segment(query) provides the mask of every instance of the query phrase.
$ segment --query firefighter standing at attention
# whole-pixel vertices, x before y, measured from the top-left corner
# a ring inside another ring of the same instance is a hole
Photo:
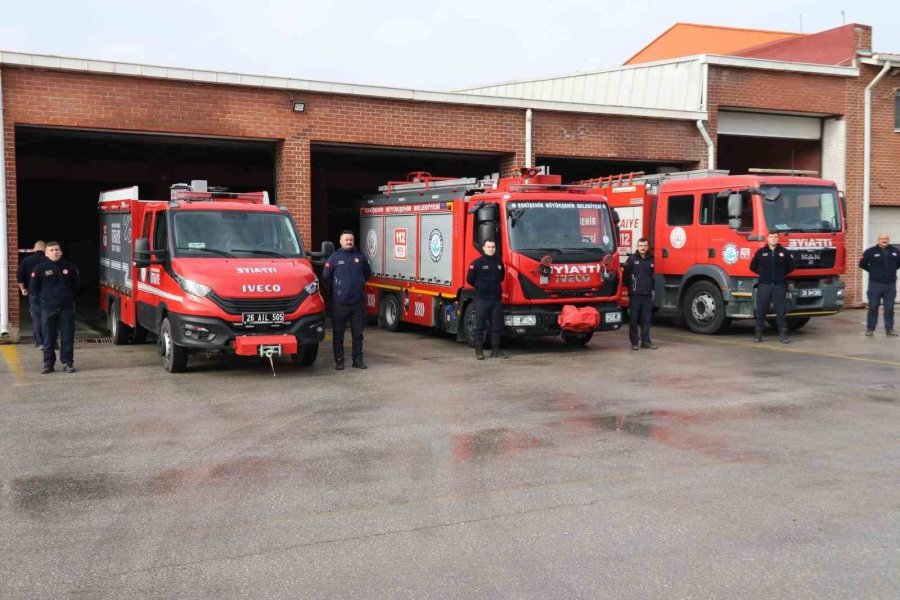
[[[484,360],[483,348],[485,339],[486,320],[490,323],[491,357],[508,358],[507,354],[501,349],[501,335],[503,324],[502,297],[502,283],[505,277],[505,269],[497,253],[496,243],[492,240],[486,240],[482,248],[483,256],[473,261],[469,267],[466,280],[475,290],[475,318],[474,341],[477,360]]]
[[[795,269],[795,265],[792,254],[779,244],[779,232],[770,230],[767,237],[767,245],[757,250],[751,261],[750,270],[758,275],[756,313],[756,324],[754,342],[762,342],[762,334],[765,327],[767,313],[771,304],[775,312],[780,342],[785,344],[790,343],[787,333],[786,310],[787,275]]]

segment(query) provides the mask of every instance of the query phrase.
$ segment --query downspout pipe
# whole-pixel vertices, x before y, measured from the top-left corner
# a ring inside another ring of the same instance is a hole
[[[532,109],[526,109],[525,118],[525,167],[528,168],[532,167],[532,132],[533,114]]]
[[[871,178],[871,129],[872,111],[871,106],[872,90],[877,84],[888,72],[892,67],[891,61],[886,61],[882,69],[865,89],[864,96],[864,164],[863,198],[862,233],[862,253],[867,249],[869,237]],[[861,269],[862,286],[861,288],[864,294],[867,284],[867,273]]]
[[[9,307],[10,303],[9,292],[9,263],[7,213],[7,201],[5,155],[5,136],[2,85],[2,70],[0,70],[0,337],[5,337],[9,335]]]
[[[707,146],[708,152],[707,169],[711,170],[715,169],[715,146],[704,125],[702,120],[697,120],[696,123],[697,127]]]

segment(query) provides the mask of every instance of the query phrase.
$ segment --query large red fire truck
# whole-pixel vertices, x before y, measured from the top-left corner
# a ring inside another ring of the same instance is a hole
[[[395,332],[404,321],[457,335],[457,340],[471,342],[474,329],[473,289],[466,282],[467,269],[487,239],[496,241],[507,274],[503,286],[504,336],[562,336],[569,344],[586,344],[595,331],[614,330],[621,326],[620,285],[614,216],[605,199],[583,187],[562,185],[560,176],[543,174],[537,169],[523,169],[521,176],[488,180],[440,178],[422,172],[410,174],[409,181],[391,182],[379,188],[380,193],[366,198],[361,210],[360,240],[375,275],[366,284],[367,313],[378,316],[381,325]],[[599,314],[599,325],[584,332],[561,325],[559,317],[565,305],[594,308]]]
[[[620,217],[620,255],[635,251],[637,238],[646,237],[654,253],[656,281],[655,308],[683,320],[694,333],[713,334],[727,326],[731,319],[755,319],[755,276],[748,268],[754,252],[765,244],[768,231],[779,231],[782,244],[792,253],[798,268],[788,277],[788,326],[794,330],[806,324],[810,317],[836,314],[844,305],[844,283],[840,277],[845,271],[846,206],[833,181],[805,177],[761,174],[728,175],[727,171],[691,171],[656,175],[626,174],[578,182],[607,198]]]
[[[143,340],[148,332],[155,334],[165,370],[173,373],[185,370],[189,351],[219,352],[268,357],[285,354],[301,365],[311,365],[316,359],[319,343],[324,337],[325,308],[316,277],[287,209],[269,204],[267,193],[227,193],[207,187],[203,180],[173,186],[170,201],[139,201],[137,186],[99,194],[101,259],[100,305],[106,315],[114,344]]]

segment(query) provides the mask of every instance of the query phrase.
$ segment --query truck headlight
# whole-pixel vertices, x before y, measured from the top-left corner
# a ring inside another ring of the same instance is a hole
[[[212,291],[210,287],[200,283],[184,278],[176,276],[176,280],[184,291],[190,294],[201,297],[205,297]]]
[[[517,327],[518,326],[533,326],[537,325],[537,315],[508,315],[504,317],[504,324],[507,326]]]
[[[309,295],[313,295],[317,293],[319,289],[319,284],[318,279],[314,279],[313,281],[308,284],[304,287],[304,291]]]

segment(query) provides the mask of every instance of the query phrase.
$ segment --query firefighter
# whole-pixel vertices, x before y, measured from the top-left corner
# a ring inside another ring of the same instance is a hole
[[[500,339],[503,325],[502,296],[502,285],[505,275],[505,269],[497,253],[496,242],[488,239],[482,246],[482,256],[472,262],[469,267],[467,281],[475,290],[475,321],[474,340],[477,360],[484,360],[483,346],[485,338],[486,321],[490,322],[491,358],[508,358],[508,354],[501,349]]]
[[[637,251],[628,258],[623,274],[624,282],[628,287],[629,305],[629,333],[632,351],[642,348],[656,350],[657,346],[651,341],[650,333],[653,305],[654,281],[654,259],[649,250],[649,241],[645,238],[640,238],[637,243]]]
[[[43,337],[43,374],[53,373],[56,361],[55,347],[58,333],[60,338],[60,361],[64,364],[63,371],[67,373],[74,373],[74,335],[75,331],[74,308],[74,295],[80,284],[78,269],[69,261],[62,259],[62,251],[59,243],[50,241],[46,246],[46,259],[34,266],[30,274],[29,293],[33,298],[37,298],[41,309],[41,321]]]
[[[42,349],[41,312],[39,301],[37,298],[29,295],[28,286],[30,273],[37,264],[46,260],[45,250],[47,244],[41,240],[37,240],[33,247],[33,254],[27,257],[20,262],[17,271],[17,280],[22,296],[28,298],[30,316],[31,314],[34,347]]]
[[[363,359],[363,332],[365,321],[365,303],[364,284],[372,275],[371,267],[366,257],[354,247],[354,233],[350,230],[343,230],[340,239],[340,248],[326,260],[321,279],[332,284],[333,295],[332,311],[333,351],[336,370],[344,370],[344,334],[349,320],[352,339],[352,368],[368,369]]]
[[[792,255],[784,247],[779,244],[779,232],[770,230],[767,237],[767,245],[758,249],[750,262],[750,270],[758,275],[756,310],[756,322],[754,343],[762,342],[762,335],[770,303],[773,307],[775,313],[780,342],[786,344],[790,343],[787,333],[786,310],[787,275],[795,269],[795,265]]]
[[[865,335],[871,337],[877,325],[879,303],[884,302],[884,319],[886,335],[894,338],[898,335],[894,328],[894,302],[896,294],[897,276],[897,271],[900,266],[900,251],[890,244],[890,239],[888,233],[880,233],[877,245],[867,249],[859,261],[859,267],[869,273],[869,280],[867,290],[868,305],[867,328]]]

